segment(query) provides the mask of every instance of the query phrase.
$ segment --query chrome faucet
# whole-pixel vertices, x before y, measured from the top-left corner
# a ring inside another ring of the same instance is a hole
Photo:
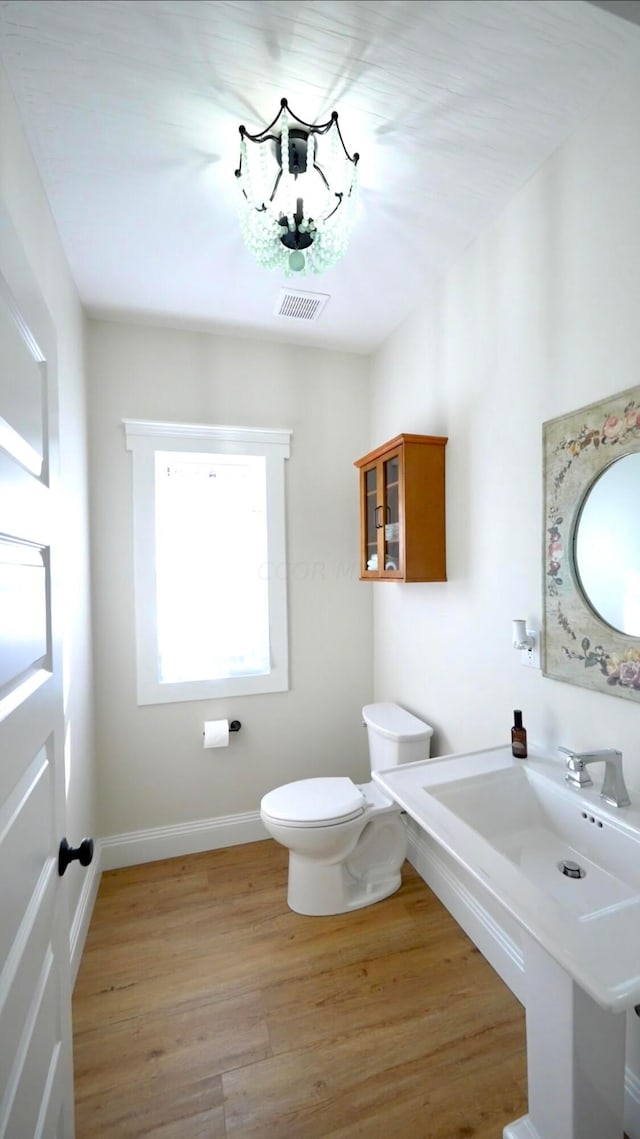
[[[605,762],[605,773],[600,795],[608,803],[617,807],[630,806],[630,800],[624,780],[622,769],[622,753],[615,749],[605,749],[580,752],[576,752],[560,746],[559,750],[567,756],[566,764],[567,768],[566,780],[571,786],[584,787],[593,784],[586,767],[592,763]]]

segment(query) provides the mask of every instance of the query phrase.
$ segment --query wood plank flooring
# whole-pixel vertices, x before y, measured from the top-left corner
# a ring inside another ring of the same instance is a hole
[[[527,1111],[524,1015],[521,1006],[407,862],[401,890],[380,904],[342,916],[309,919],[292,913],[286,905],[287,852],[272,840],[104,873],[73,998],[77,1139],[350,1139],[501,1139],[503,1126]]]

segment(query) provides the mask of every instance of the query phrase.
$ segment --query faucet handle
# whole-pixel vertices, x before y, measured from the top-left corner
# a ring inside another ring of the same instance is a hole
[[[567,767],[572,771],[581,771],[585,769],[584,757],[584,753],[576,752],[574,750],[561,746],[557,749],[567,756]]]
[[[567,768],[566,781],[573,786],[584,787],[592,785],[592,780],[583,759],[583,755],[572,750],[561,746],[557,749],[567,756],[566,764]]]

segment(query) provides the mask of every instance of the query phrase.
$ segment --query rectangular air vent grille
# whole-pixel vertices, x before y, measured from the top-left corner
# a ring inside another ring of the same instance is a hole
[[[320,294],[282,288],[275,311],[276,315],[296,320],[311,321],[317,320],[329,300],[329,294]]]

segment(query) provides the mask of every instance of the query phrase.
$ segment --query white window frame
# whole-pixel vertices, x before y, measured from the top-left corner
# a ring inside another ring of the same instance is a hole
[[[287,430],[270,430],[242,427],[182,424],[124,419],[126,446],[133,456],[133,509],[134,577],[137,675],[137,703],[143,705],[288,691],[288,666],[287,592],[284,461],[289,458],[291,432]],[[158,451],[264,456],[266,472],[268,561],[265,570],[268,581],[270,672],[259,675],[236,676],[222,679],[161,683],[158,678],[158,649],[155,562],[155,456]]]

